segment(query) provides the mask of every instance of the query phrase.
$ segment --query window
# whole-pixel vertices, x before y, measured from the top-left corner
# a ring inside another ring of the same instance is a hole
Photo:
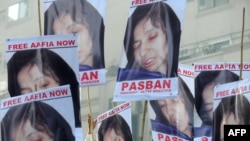
[[[108,103],[108,108],[110,109],[114,107],[113,98],[109,98]]]
[[[27,17],[28,13],[28,4],[27,0],[23,0],[19,2],[9,6],[8,9],[8,21],[10,22],[19,20],[24,18]]]
[[[0,22],[1,20],[0,25],[4,24],[4,22],[2,22],[6,20],[5,19],[6,11],[4,10],[0,10]],[[2,28],[2,27],[1,26],[1,28]]]
[[[213,53],[215,53],[221,50],[223,46],[231,45],[230,44],[230,40],[222,40],[224,41],[219,41],[211,43],[204,45],[199,46],[203,49],[200,51],[202,51],[201,53],[205,55]]]
[[[199,57],[201,56],[210,54],[215,53],[221,50],[223,46],[227,46],[230,45],[231,41],[227,39],[226,40],[218,41],[214,42],[216,41],[202,42],[198,43],[198,45],[197,47],[195,43],[187,48],[183,49],[179,51],[179,60],[183,60],[195,57]]]
[[[215,43],[211,45],[209,45],[209,53],[213,53],[222,50],[220,49],[224,46],[230,45],[230,41],[228,40],[224,41],[223,41]]]
[[[179,59],[182,60],[186,59],[191,58],[190,49],[182,49],[184,50],[180,50],[179,53]]]
[[[224,5],[229,3],[229,0],[198,0],[198,5],[199,11],[201,11],[217,7]]]

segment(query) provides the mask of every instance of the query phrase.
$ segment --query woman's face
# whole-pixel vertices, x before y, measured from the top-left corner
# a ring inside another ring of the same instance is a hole
[[[163,31],[160,25],[157,27],[153,26],[151,22],[151,19],[143,19],[136,26],[133,34],[134,38],[133,49],[134,47],[134,54],[136,62],[139,63],[140,67],[141,67],[149,71],[155,71],[160,72],[164,74],[166,74],[167,68],[167,59],[168,47],[166,37],[166,32]]]
[[[168,120],[170,124],[174,126],[179,130],[185,133],[189,130],[189,117],[185,107],[184,100],[180,97],[182,96],[177,96],[177,98],[162,100],[158,100],[158,104],[161,110],[161,111],[166,119]]]
[[[61,14],[54,22],[53,29],[55,34],[70,34],[77,33],[78,35],[78,58],[80,66],[82,64],[90,66],[93,66],[93,62],[92,43],[92,39],[90,35],[89,31],[86,25],[83,24],[83,22],[77,22],[73,21],[71,16],[67,13],[68,14]]]
[[[13,139],[13,141],[54,141],[53,137],[49,136],[47,133],[39,131],[31,126],[31,123],[28,119],[23,125],[22,123],[15,129],[14,130],[14,131],[12,135]]]
[[[20,87],[21,94],[31,93],[32,92],[44,89],[55,87],[59,86],[59,79],[54,75],[50,73],[51,75],[49,76],[42,73],[39,69],[37,65],[33,65],[29,64],[25,66],[20,70],[20,71],[17,76],[17,80]]]
[[[124,141],[124,137],[120,135],[117,135],[114,129],[113,128],[109,128],[104,134],[103,139],[103,141]]]
[[[220,140],[223,140],[224,138],[224,125],[228,125],[226,124],[233,125],[240,125],[244,124],[242,120],[243,119],[241,119],[232,112],[225,114],[223,114],[223,116],[222,121],[220,127]]]
[[[211,83],[210,83],[206,86],[205,87],[203,90],[202,95],[203,102],[201,107],[201,111],[200,112],[201,118],[203,121],[211,123],[213,118],[213,102],[214,88],[218,83],[213,82]]]

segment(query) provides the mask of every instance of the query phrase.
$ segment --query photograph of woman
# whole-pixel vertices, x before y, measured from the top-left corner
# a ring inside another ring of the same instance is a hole
[[[107,118],[108,119],[103,120],[98,130],[98,141],[133,141],[132,134],[131,130],[128,124],[124,118],[121,115],[117,114],[112,116]]]
[[[224,125],[250,125],[250,118],[249,120],[250,112],[250,106],[249,99],[244,95],[246,94],[240,94],[232,96],[223,98],[222,98],[219,104],[216,108],[214,112],[213,132],[213,136],[212,141],[224,141]]]
[[[239,80],[239,76],[235,73],[229,70],[213,70],[211,71],[201,71],[197,76],[195,79],[195,106],[197,114],[201,121],[202,122],[198,125],[194,127],[194,132],[195,138],[198,138],[204,136],[211,138],[213,133],[212,131],[213,125],[213,119],[214,115],[213,110],[213,104],[214,98],[213,100],[215,86],[222,84],[225,84],[231,82],[237,81]]]
[[[128,19],[125,33],[124,42],[124,48],[126,55],[127,59],[127,63],[125,68],[119,68],[118,74],[117,81],[132,80],[137,80],[157,78],[173,77],[177,76],[178,61],[179,47],[181,32],[181,25],[180,21],[175,12],[165,1],[160,1],[156,2],[138,6],[136,8],[132,14]]]
[[[78,55],[79,67],[80,71],[83,71],[97,69],[101,69],[105,68],[104,59],[104,27],[105,29],[103,18],[95,8],[86,0],[57,0],[53,1],[46,11],[44,13],[44,35],[75,34],[75,32],[78,36]]]
[[[73,70],[67,63],[64,59],[61,58],[58,54],[51,50],[44,48],[39,49],[25,50],[15,52],[7,63],[8,79],[8,88],[10,96],[13,97],[24,94],[30,93],[36,91],[45,89],[69,84],[72,95],[72,99],[74,108],[75,124],[76,127],[81,127],[80,110],[79,83],[77,79],[76,74]]]
[[[4,141],[75,141],[75,137],[69,124],[60,113],[51,106],[50,105],[40,101],[31,102],[12,107],[8,110],[1,122],[1,140]]]
[[[150,104],[155,114],[155,119],[152,119],[152,117],[150,113],[151,122],[151,126],[152,130],[158,132],[170,135],[179,137],[186,140],[193,140],[193,114],[194,102],[194,98],[191,92],[185,82],[179,77],[179,92],[176,98],[172,98],[159,100],[152,100],[151,99]]]
[[[200,126],[211,125],[212,125],[213,113],[213,98],[214,92],[213,90],[216,85],[223,84],[231,82],[238,81],[239,80],[239,76],[231,71],[229,70],[215,70],[211,71],[201,71],[195,79],[195,106],[198,113],[202,121],[202,125]]]

